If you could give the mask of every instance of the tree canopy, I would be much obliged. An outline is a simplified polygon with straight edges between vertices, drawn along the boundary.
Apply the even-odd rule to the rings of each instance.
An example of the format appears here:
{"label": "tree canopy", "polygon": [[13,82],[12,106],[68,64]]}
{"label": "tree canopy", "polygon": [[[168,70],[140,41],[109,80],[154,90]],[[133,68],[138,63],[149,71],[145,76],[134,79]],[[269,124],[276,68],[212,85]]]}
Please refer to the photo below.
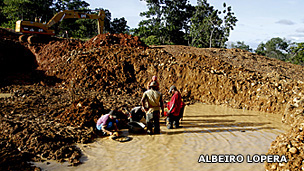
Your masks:
{"label": "tree canopy", "polygon": [[14,28],[15,24],[16,21],[21,19],[25,20],[34,21],[35,17],[42,18],[40,19],[44,20],[53,15],[53,8],[51,7],[53,4],[53,0],[2,0],[2,3],[0,3],[1,7],[0,5],[1,14],[6,17],[4,18],[0,21],[1,25],[5,27]]}
{"label": "tree canopy", "polygon": [[287,41],[287,40],[277,37],[278,38],[273,38],[268,41],[264,44],[263,42],[259,44],[258,48],[256,49],[256,53],[260,55],[263,55],[272,58],[274,58],[282,60],[287,60],[288,57],[287,54],[289,51],[289,44]]}
{"label": "tree canopy", "polygon": [[252,47],[251,49],[249,45],[246,45],[244,41],[238,41],[235,43],[231,43],[231,48],[235,48],[245,50],[251,52],[253,51]]}
{"label": "tree canopy", "polygon": [[216,10],[205,0],[198,0],[198,5],[196,6],[191,5],[188,0],[173,1],[175,0],[145,0],[147,3],[148,11],[140,13],[141,16],[147,18],[139,23],[139,28],[134,31],[139,36],[147,43],[152,43],[151,40],[155,40],[154,44],[176,44],[189,45],[197,47],[224,47],[225,43],[228,39],[230,32],[234,27],[237,20],[230,6],[223,4],[224,10],[222,11]]}
{"label": "tree canopy", "polygon": [[[226,3],[223,4],[224,9],[223,11],[215,10],[214,7],[209,5],[206,0],[198,0],[198,4],[195,11],[194,15],[191,19],[192,21],[190,34],[192,39],[191,45],[197,47],[225,47],[225,44],[228,40],[230,34],[230,30],[234,30],[233,29],[237,21],[236,17],[234,15],[230,6],[226,6]],[[223,19],[219,17],[222,13],[224,15]]]}
{"label": "tree canopy", "polygon": [[293,43],[290,48],[290,51],[287,61],[291,62],[295,64],[297,64],[304,65],[304,44],[303,42],[301,43]]}

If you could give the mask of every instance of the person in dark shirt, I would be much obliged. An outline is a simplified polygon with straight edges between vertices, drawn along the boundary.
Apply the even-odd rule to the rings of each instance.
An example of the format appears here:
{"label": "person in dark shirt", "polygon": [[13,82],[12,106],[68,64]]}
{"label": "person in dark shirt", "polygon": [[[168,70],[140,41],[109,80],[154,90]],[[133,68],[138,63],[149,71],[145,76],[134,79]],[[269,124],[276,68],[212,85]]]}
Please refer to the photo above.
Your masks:
{"label": "person in dark shirt", "polygon": [[142,107],[141,106],[137,106],[137,107],[132,108],[129,114],[130,114],[129,119],[130,117],[130,122],[135,122],[133,121],[138,122],[145,116],[145,113]]}

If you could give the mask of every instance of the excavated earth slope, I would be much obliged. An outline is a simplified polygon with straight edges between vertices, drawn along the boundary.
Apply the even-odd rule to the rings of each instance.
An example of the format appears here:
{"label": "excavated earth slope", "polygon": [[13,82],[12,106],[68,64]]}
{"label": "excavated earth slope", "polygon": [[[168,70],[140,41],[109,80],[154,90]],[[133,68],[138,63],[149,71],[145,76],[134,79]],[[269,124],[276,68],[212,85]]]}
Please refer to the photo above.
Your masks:
{"label": "excavated earth slope", "polygon": [[[2,170],[15,167],[32,169],[22,158],[31,158],[36,161],[48,159],[54,159],[60,161],[68,161],[73,165],[78,165],[81,152],[72,144],[76,142],[86,143],[91,141],[96,136],[95,123],[98,117],[112,109],[120,111],[125,108],[130,109],[138,104],[147,84],[153,75],[158,76],[161,91],[168,100],[167,90],[173,83],[181,92],[184,100],[188,103],[199,101],[209,104],[223,105],[235,108],[263,111],[275,114],[281,114],[284,122],[292,126],[290,131],[277,137],[269,150],[269,154],[287,155],[289,159],[289,163],[268,163],[264,166],[269,170],[284,169],[296,170],[302,168],[304,136],[302,132],[303,120],[303,67],[268,58],[237,49],[202,49],[184,46],[157,46],[148,48],[139,41],[137,37],[121,34],[98,35],[85,43],[77,40],[66,40],[54,42],[44,45],[25,45],[37,59],[26,66],[38,66],[36,70],[32,69],[19,77],[13,76],[1,75],[1,93],[11,93],[11,97],[0,99],[1,111],[1,156],[10,156],[0,164]],[[16,48],[20,46],[14,37],[7,37],[0,42],[9,41]],[[23,161],[13,166],[9,164],[16,157]],[[10,58],[7,54],[0,52],[0,60]],[[125,120],[125,115],[121,112],[121,118]],[[16,86],[16,82],[25,84]]]}

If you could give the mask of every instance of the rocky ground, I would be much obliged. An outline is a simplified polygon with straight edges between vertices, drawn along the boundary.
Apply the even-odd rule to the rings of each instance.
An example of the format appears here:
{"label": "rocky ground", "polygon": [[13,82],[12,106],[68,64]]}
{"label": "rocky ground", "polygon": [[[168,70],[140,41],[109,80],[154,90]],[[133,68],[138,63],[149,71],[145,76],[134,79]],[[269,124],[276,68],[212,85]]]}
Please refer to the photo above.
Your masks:
{"label": "rocky ground", "polygon": [[[282,115],[282,121],[291,126],[291,130],[285,134],[280,135],[272,144],[268,154],[286,155],[290,159],[288,163],[265,163],[266,170],[280,170],[284,169],[295,170],[302,168],[303,152],[302,148],[304,139],[302,135],[303,107],[303,67],[260,56],[256,54],[237,49],[202,49],[184,46],[164,46],[146,47],[138,38],[123,34],[109,34],[99,35],[86,42],[82,42],[78,40],[66,40],[54,41],[47,44],[20,44],[17,40],[18,36],[4,29],[0,29],[0,66],[0,93],[11,93],[12,97],[0,98],[1,140],[1,157],[0,168],[11,170],[21,168],[29,170],[38,169],[29,165],[27,161],[31,160],[38,161],[49,159],[54,159],[61,162],[67,161],[74,165],[80,164],[81,151],[74,146],[75,142],[84,143],[92,142],[97,135],[94,124],[100,115],[106,113],[111,109],[122,111],[138,105],[147,84],[153,75],[157,75],[160,83],[160,91],[164,94],[165,100],[169,98],[167,92],[168,88],[173,84],[181,91],[183,98],[188,104],[198,100],[205,103],[267,112]],[[121,118],[125,120],[125,115],[121,112]]]}

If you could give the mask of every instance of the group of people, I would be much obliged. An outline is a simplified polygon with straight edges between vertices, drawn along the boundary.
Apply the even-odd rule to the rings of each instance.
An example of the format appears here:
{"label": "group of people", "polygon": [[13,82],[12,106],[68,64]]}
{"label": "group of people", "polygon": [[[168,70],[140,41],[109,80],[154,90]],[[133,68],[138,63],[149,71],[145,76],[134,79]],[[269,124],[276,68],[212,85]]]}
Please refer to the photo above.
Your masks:
{"label": "group of people", "polygon": [[[176,86],[172,85],[169,90],[169,92],[172,96],[170,101],[168,103],[164,103],[163,98],[162,100],[162,95],[159,91],[159,84],[156,76],[153,76],[147,87],[147,91],[144,92],[141,101],[141,106],[134,107],[130,112],[130,121],[132,122],[134,121],[139,122],[144,116],[146,120],[147,132],[149,134],[160,134],[160,116],[166,116],[166,125],[168,129],[172,129],[173,127],[178,128],[182,127],[179,124],[179,123],[183,116],[184,107],[185,105],[182,100],[180,92],[177,90]],[[104,135],[111,135],[117,131],[117,122],[115,112],[112,110],[111,112],[105,115],[101,116],[98,120],[96,125],[97,129],[102,131]],[[168,112],[164,112],[165,106],[168,110]]]}

